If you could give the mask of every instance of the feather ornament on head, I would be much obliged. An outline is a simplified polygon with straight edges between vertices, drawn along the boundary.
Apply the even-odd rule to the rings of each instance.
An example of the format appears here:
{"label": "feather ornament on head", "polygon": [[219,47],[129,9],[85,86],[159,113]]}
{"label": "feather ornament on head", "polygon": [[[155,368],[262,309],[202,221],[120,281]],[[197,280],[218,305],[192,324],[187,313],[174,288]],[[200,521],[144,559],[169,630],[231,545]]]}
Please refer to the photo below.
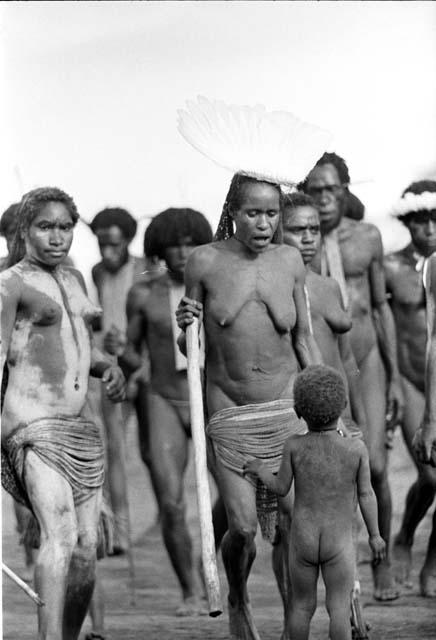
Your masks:
{"label": "feather ornament on head", "polygon": [[436,210],[436,192],[426,191],[418,194],[410,192],[406,192],[397,202],[391,210],[391,215],[397,218],[401,218],[408,214],[420,211],[427,211]]}
{"label": "feather ornament on head", "polygon": [[227,104],[221,101],[212,101],[199,95],[196,102],[187,100],[186,109],[178,110],[178,129],[182,136],[196,149],[220,166],[233,172],[281,185],[294,186],[304,178],[331,142],[332,135],[327,131],[301,120],[292,114],[284,111],[268,111],[261,104],[253,107]]}

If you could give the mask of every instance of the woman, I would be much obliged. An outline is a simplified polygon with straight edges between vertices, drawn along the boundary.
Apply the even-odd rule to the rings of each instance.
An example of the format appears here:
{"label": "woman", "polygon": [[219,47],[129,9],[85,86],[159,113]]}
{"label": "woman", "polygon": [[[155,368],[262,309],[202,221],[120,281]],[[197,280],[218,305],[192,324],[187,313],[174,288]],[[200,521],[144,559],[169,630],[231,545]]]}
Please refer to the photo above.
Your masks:
{"label": "woman", "polygon": [[84,414],[89,375],[100,377],[105,385],[107,396],[119,402],[124,396],[124,379],[120,369],[109,362],[93,347],[89,322],[100,312],[87,298],[83,278],[79,272],[62,264],[71,246],[74,228],[79,216],[72,198],[58,188],[38,188],[26,194],[20,204],[17,229],[7,269],[0,274],[2,304],[1,319],[2,339],[1,366],[8,365],[9,377],[2,412],[2,451],[11,467],[16,488],[35,515],[40,529],[40,549],[35,569],[35,585],[46,605],[39,609],[39,639],[76,640],[94,588],[98,521],[101,508],[101,490],[104,473],[103,447],[98,429]]}
{"label": "woman", "polygon": [[[280,536],[273,536],[271,516],[274,509],[273,497],[257,486],[255,478],[243,478],[243,465],[252,455],[267,460],[272,471],[278,471],[283,444],[289,435],[303,428],[293,410],[292,394],[293,382],[300,368],[320,361],[320,354],[310,333],[304,293],[305,270],[300,254],[296,249],[276,243],[280,234],[281,194],[279,186],[237,173],[233,178],[225,203],[216,242],[196,248],[189,257],[185,271],[186,293],[177,312],[179,326],[183,330],[197,317],[203,316],[206,339],[207,408],[210,419],[207,432],[213,445],[215,474],[227,512],[229,528],[222,541],[222,550],[229,586],[229,618],[232,638],[258,638],[249,607],[247,580],[256,551],[254,541],[259,516],[263,533],[275,543],[274,568],[285,606],[288,592],[287,559],[287,516],[281,519]],[[185,349],[182,337],[178,344]]]}

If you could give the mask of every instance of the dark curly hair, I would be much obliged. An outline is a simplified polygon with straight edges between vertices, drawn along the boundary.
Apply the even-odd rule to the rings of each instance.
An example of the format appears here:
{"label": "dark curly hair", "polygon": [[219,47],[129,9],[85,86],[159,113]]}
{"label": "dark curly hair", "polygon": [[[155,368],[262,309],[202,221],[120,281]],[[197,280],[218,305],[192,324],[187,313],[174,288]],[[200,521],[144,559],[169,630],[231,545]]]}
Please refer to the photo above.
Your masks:
{"label": "dark curly hair", "polygon": [[117,225],[121,230],[125,238],[130,241],[134,238],[137,230],[137,222],[127,210],[119,207],[115,207],[111,208],[105,208],[96,214],[89,226],[95,235],[99,229],[106,229]]}
{"label": "dark curly hair", "polygon": [[22,259],[25,254],[25,244],[23,234],[29,227],[32,222],[45,206],[51,202],[58,202],[63,204],[70,214],[75,225],[80,217],[72,197],[57,187],[41,187],[30,191],[24,195],[19,205],[17,213],[17,225],[11,251],[7,263],[7,267],[11,267]]}
{"label": "dark curly hair", "polygon": [[346,389],[342,378],[338,371],[326,365],[311,365],[304,369],[296,378],[294,385],[294,406],[297,413],[307,422],[308,426],[318,429],[328,425],[339,418],[346,405]]}
{"label": "dark curly hair", "polygon": [[316,209],[316,205],[312,197],[305,193],[297,192],[299,191],[287,194],[283,197],[283,209],[287,208],[292,209],[308,206],[312,207]]}
{"label": "dark curly hair", "polygon": [[[234,235],[233,221],[231,213],[239,209],[243,201],[246,184],[268,184],[275,188],[278,192],[280,201],[280,209],[282,209],[283,195],[280,185],[266,180],[262,180],[240,173],[236,173],[233,177],[224,203],[219,223],[214,238],[215,241],[226,240]],[[273,243],[282,243],[282,234],[281,215],[280,222],[272,240]]]}
{"label": "dark curly hair", "polygon": [[168,247],[177,246],[183,238],[190,237],[194,245],[202,245],[212,242],[212,230],[209,223],[203,214],[195,210],[188,208],[169,208],[158,214],[153,218],[146,230],[144,236],[144,254],[149,258],[156,257],[160,259],[164,259],[165,251]]}
{"label": "dark curly hair", "polygon": [[[436,193],[436,181],[432,180],[422,180],[411,183],[403,192],[401,197],[404,197],[408,193],[419,195],[425,192]],[[398,217],[398,221],[399,220],[408,227],[409,222],[421,212],[410,212]],[[430,212],[425,211],[426,214]]]}
{"label": "dark curly hair", "polygon": [[16,229],[18,225],[18,217],[19,203],[13,203],[4,211],[0,219],[0,236],[4,237],[15,234]]}
{"label": "dark curly hair", "polygon": [[[358,197],[349,190],[350,178],[348,166],[343,158],[334,152],[330,153],[325,152],[313,167],[328,165],[329,164],[335,167],[340,181],[344,189],[344,207],[343,211],[345,216],[355,220],[362,220],[364,216],[365,207]],[[297,185],[298,191],[307,192],[308,175],[304,180]]]}

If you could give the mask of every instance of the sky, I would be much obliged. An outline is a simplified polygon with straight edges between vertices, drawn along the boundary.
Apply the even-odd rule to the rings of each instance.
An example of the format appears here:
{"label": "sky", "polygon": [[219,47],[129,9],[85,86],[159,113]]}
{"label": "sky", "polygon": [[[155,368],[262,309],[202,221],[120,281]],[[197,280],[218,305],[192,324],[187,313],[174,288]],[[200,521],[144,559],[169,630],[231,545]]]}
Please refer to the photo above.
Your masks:
{"label": "sky", "polygon": [[[86,223],[104,206],[125,206],[140,222],[132,252],[141,255],[143,231],[151,216],[170,206],[190,206],[203,212],[215,227],[232,176],[190,147],[176,129],[176,110],[198,95],[238,104],[263,104],[269,109],[285,109],[334,133],[333,149],[347,160],[355,193],[366,203],[368,220],[380,226],[387,251],[398,248],[407,241],[407,232],[387,215],[390,207],[411,180],[436,177],[436,2],[173,2],[1,2],[1,81],[5,90],[2,102],[1,133],[2,138],[0,212],[34,186],[57,185],[73,196]],[[71,255],[86,273],[98,257],[95,239],[83,222],[78,227]]]}

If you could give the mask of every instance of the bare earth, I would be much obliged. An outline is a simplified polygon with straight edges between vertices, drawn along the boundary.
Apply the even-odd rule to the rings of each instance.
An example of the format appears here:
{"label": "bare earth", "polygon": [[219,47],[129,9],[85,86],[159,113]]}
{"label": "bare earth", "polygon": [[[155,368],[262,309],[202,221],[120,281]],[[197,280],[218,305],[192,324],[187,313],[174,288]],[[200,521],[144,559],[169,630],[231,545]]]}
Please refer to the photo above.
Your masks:
{"label": "bare earth", "polygon": [[[135,427],[130,423],[127,436],[129,453],[130,508],[134,543],[135,587],[135,603],[132,602],[132,590],[126,557],[108,558],[99,563],[99,570],[103,579],[106,596],[106,619],[107,637],[111,640],[144,640],[203,639],[218,640],[228,638],[228,622],[226,613],[219,617],[179,618],[174,615],[180,599],[178,587],[158,531],[153,526],[156,515],[156,507],[149,480],[137,452]],[[413,588],[406,591],[399,600],[383,605],[374,601],[371,596],[372,588],[369,563],[360,565],[364,613],[372,628],[370,637],[374,640],[411,640],[436,638],[436,599],[424,599],[418,595],[417,574],[422,562],[430,528],[430,514],[427,515],[417,532],[414,550]],[[262,640],[279,640],[282,626],[282,610],[271,567],[270,547],[258,537],[258,553],[250,579],[249,587],[256,621]],[[21,590],[5,576],[3,582],[3,640],[29,640],[37,637],[36,607]],[[415,474],[398,432],[390,462],[394,509],[393,532],[397,531],[405,494]],[[19,576],[25,574],[22,550],[18,545],[11,499],[3,491],[3,559]],[[324,607],[324,587],[319,584],[319,604],[311,629],[311,639],[327,639],[328,620]],[[193,470],[191,463],[186,481],[189,522],[199,550]],[[226,582],[220,557],[219,565],[223,603],[226,599]],[[365,536],[361,535],[360,547],[362,560],[369,558]],[[82,637],[91,628],[88,618],[84,625]]]}

